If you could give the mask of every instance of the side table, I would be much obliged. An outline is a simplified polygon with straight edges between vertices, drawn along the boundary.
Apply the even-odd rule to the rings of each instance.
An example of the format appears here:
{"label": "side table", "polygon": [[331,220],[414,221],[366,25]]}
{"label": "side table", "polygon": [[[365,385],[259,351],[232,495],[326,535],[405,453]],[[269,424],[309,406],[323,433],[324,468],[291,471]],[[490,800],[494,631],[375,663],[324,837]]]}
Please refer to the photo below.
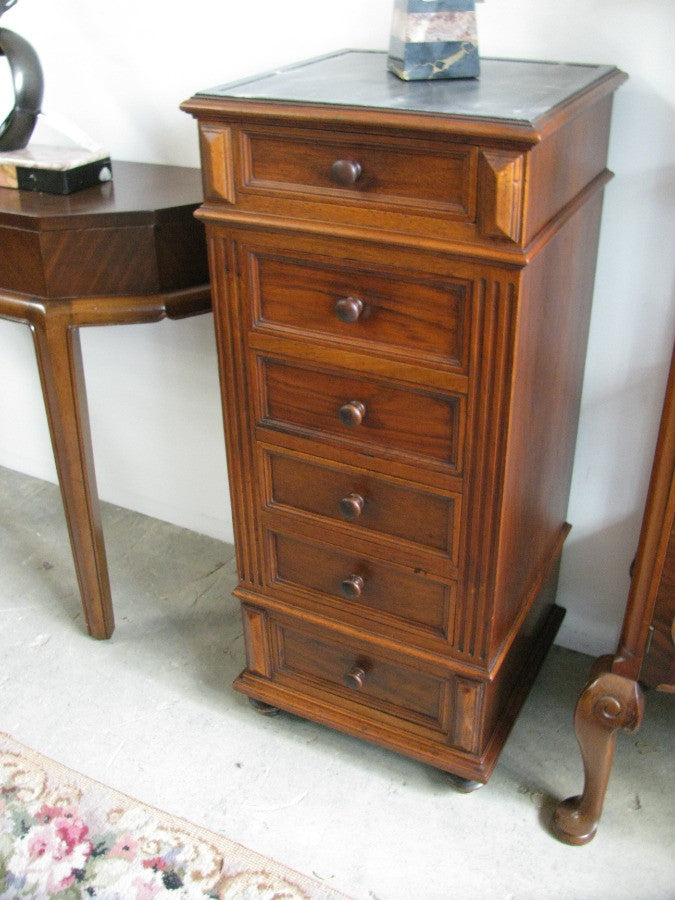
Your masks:
{"label": "side table", "polygon": [[79,333],[83,326],[142,323],[191,316],[211,310],[204,227],[192,217],[203,196],[199,169],[114,161],[112,181],[65,197],[4,188],[0,190],[0,318],[27,324],[32,331],[53,448],[88,633],[99,640],[110,637],[115,627],[93,460]]}

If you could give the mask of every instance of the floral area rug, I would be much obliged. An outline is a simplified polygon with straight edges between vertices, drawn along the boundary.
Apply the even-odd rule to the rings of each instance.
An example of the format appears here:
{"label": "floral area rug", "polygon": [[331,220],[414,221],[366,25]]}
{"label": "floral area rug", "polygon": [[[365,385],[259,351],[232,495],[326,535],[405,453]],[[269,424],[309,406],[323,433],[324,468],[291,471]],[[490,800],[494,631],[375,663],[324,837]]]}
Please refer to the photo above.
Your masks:
{"label": "floral area rug", "polygon": [[0,732],[0,900],[56,898],[60,900],[160,900],[164,898],[216,898],[220,900],[337,900],[345,895],[255,853],[226,838],[142,804],[69,769],[16,742]]}

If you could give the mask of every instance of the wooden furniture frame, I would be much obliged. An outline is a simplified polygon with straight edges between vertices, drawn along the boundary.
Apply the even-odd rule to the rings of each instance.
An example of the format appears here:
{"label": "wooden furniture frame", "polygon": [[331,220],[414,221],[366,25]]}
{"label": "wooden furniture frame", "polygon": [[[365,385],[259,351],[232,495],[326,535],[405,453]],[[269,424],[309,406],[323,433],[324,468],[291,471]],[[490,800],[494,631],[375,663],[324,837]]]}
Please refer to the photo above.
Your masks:
{"label": "wooden furniture frame", "polygon": [[181,318],[210,311],[210,294],[203,229],[192,215],[202,196],[198,170],[144,164],[114,162],[114,181],[64,197],[0,188],[0,318],[29,325],[33,336],[51,438],[87,629],[94,638],[109,638],[115,626],[94,468],[79,332],[81,327],[155,322],[165,318]]}
{"label": "wooden furniture frame", "polygon": [[234,685],[260,705],[290,711],[428,762],[457,776],[467,789],[487,780],[563,615],[555,600],[560,553],[570,526],[565,522],[595,266],[613,92],[625,77],[614,68],[482,59],[479,82],[404,83],[386,70],[386,54],[346,51],[245,82],[201,92],[182,106],[198,119],[206,197],[198,216],[207,224],[233,513],[248,664]]}
{"label": "wooden furniture frame", "polygon": [[594,838],[601,815],[612,765],[616,736],[619,730],[633,732],[640,727],[644,710],[643,687],[675,692],[675,354],[672,360],[648,493],[621,636],[616,653],[596,661],[589,681],[579,697],[574,716],[575,733],[580,746],[585,776],[583,793],[560,804],[555,813],[553,823],[555,834],[566,843],[584,845]]}

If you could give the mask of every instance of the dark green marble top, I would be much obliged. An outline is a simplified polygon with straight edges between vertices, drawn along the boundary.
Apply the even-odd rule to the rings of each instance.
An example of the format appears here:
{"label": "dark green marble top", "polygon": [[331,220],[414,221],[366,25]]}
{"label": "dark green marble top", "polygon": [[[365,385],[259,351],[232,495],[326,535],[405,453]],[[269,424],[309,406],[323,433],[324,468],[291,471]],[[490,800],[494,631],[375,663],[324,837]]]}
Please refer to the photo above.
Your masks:
{"label": "dark green marble top", "polygon": [[336,53],[237,82],[198,92],[197,96],[324,104],[494,119],[532,123],[578,93],[584,91],[616,69],[612,66],[574,64],[481,58],[481,78],[472,79],[405,82],[387,70],[387,53],[376,51],[343,50]]}

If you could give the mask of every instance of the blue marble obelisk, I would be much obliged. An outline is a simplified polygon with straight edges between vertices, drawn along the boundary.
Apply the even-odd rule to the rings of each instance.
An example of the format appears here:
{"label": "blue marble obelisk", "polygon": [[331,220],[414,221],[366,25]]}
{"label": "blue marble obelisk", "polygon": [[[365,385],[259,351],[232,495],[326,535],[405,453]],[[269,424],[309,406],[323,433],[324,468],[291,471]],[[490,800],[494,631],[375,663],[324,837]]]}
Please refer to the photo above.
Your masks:
{"label": "blue marble obelisk", "polygon": [[388,63],[390,70],[404,80],[416,80],[479,77],[479,62],[475,7],[475,0],[395,0]]}

